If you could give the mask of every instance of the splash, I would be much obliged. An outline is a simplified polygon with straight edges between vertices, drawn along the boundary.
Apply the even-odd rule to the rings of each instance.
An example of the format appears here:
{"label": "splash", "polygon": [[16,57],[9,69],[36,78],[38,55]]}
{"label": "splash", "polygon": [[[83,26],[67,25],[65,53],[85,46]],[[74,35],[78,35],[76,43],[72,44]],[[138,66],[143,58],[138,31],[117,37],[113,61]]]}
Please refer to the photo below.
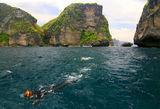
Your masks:
{"label": "splash", "polygon": [[39,90],[43,89],[45,87],[43,85],[39,85]]}
{"label": "splash", "polygon": [[9,70],[8,70],[3,71],[10,74],[13,73],[13,72]]}
{"label": "splash", "polygon": [[77,75],[76,73],[72,73],[71,75],[66,75],[67,80],[66,81],[66,82],[70,82],[78,80],[80,80],[80,77],[81,79],[83,75],[81,74]]}
{"label": "splash", "polygon": [[83,75],[81,73],[80,75],[74,76],[68,76],[68,79],[71,80],[75,80],[80,79]]}
{"label": "splash", "polygon": [[0,73],[0,77],[5,77],[13,73],[13,72],[9,70],[5,70]]}
{"label": "splash", "polygon": [[80,72],[86,72],[91,70],[91,68],[83,67],[85,68],[80,69]]}
{"label": "splash", "polygon": [[83,57],[82,56],[81,61],[85,61],[92,60],[94,58],[90,57]]}

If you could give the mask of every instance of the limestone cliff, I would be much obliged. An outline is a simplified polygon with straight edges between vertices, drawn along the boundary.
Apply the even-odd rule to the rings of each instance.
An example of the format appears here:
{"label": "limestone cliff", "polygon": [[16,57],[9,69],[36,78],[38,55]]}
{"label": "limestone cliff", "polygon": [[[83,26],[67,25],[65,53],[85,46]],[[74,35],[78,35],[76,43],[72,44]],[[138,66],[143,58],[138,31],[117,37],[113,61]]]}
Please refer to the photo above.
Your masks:
{"label": "limestone cliff", "polygon": [[137,24],[137,28],[134,39],[134,43],[138,45],[138,46],[145,47],[160,47],[160,0],[148,0],[148,1],[144,7],[143,12],[138,25]]}
{"label": "limestone cliff", "polygon": [[12,7],[6,4],[2,3],[0,3],[0,46],[38,46],[42,44],[42,32],[43,30],[36,24],[37,20],[36,19],[26,12],[18,8]]}
{"label": "limestone cliff", "polygon": [[45,43],[50,45],[57,46],[107,46],[109,45],[109,41],[112,40],[111,35],[109,31],[108,24],[108,22],[104,15],[102,13],[102,6],[95,3],[96,4],[90,4],[74,3],[76,4],[72,4],[65,8],[63,12],[56,18],[50,21],[42,27],[44,30],[45,36],[43,39]]}

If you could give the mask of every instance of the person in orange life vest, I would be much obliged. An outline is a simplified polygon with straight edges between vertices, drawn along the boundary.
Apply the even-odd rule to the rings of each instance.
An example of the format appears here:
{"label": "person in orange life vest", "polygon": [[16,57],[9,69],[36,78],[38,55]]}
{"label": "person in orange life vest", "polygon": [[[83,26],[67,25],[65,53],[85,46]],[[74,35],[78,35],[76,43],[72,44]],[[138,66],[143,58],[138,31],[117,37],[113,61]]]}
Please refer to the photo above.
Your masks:
{"label": "person in orange life vest", "polygon": [[24,97],[29,98],[33,97],[32,96],[32,92],[31,92],[27,90],[24,94]]}
{"label": "person in orange life vest", "polygon": [[41,90],[28,91],[28,90],[24,93],[24,97],[29,98],[34,98],[38,100],[36,100],[31,104],[35,104],[40,101],[43,100],[44,95],[45,95],[52,92],[53,91],[59,90],[64,88],[66,86],[70,84],[79,81],[77,80],[74,80],[70,81],[64,81],[54,86],[51,86],[45,89]]}

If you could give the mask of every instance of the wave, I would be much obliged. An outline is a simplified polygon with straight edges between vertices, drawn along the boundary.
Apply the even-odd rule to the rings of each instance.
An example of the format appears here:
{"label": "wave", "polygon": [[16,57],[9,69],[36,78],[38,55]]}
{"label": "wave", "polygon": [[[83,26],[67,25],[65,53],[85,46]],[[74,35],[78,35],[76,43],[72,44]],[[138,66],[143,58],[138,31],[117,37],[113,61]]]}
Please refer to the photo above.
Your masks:
{"label": "wave", "polygon": [[0,77],[3,77],[1,78],[6,77],[14,72],[10,71],[12,70],[4,70],[0,73]]}
{"label": "wave", "polygon": [[8,70],[5,71],[5,72],[10,74],[13,73],[12,71]]}
{"label": "wave", "polygon": [[92,60],[94,58],[90,57],[83,57],[82,56],[81,61],[85,61]]}
{"label": "wave", "polygon": [[80,69],[80,72],[86,72],[91,70],[91,68],[83,67],[85,68]]}
{"label": "wave", "polygon": [[80,80],[80,77],[81,79],[83,75],[81,74],[71,73],[73,74],[69,75],[64,76],[66,77],[66,82],[72,82],[70,81]]}
{"label": "wave", "polygon": [[13,67],[17,67],[22,65],[22,63],[18,63],[12,66]]}
{"label": "wave", "polygon": [[39,90],[43,89],[45,87],[43,85],[39,85]]}

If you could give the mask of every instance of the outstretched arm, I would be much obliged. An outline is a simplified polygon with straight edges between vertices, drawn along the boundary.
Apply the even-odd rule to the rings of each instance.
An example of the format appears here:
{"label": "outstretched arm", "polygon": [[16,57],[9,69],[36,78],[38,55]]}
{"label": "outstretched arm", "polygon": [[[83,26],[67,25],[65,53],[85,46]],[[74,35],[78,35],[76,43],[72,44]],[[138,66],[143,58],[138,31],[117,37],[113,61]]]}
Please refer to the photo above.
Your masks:
{"label": "outstretched arm", "polygon": [[74,80],[72,81],[67,81],[69,82],[65,81],[64,81],[54,86],[49,87],[42,92],[48,92],[54,89],[55,90],[63,89],[64,87],[70,84],[78,81],[79,80]]}
{"label": "outstretched arm", "polygon": [[[62,89],[66,86],[72,83],[74,83],[78,81],[79,80],[75,80],[71,81],[67,81],[69,82],[65,81],[60,83],[55,86],[52,86],[48,88],[41,92],[39,93],[41,93],[39,99],[32,102],[34,103],[31,104],[35,104],[43,100],[43,96],[49,91],[55,89],[53,90],[58,90]],[[42,94],[43,94],[43,95],[42,96]]]}
{"label": "outstretched arm", "polygon": [[66,82],[64,81],[54,86],[51,86],[45,89],[44,92],[47,92],[54,89],[55,88],[60,86]]}
{"label": "outstretched arm", "polygon": [[58,90],[62,89],[66,86],[72,83],[74,83],[78,81],[79,80],[72,80],[74,81],[65,82],[65,84],[61,85],[63,86],[57,87],[53,90]]}

